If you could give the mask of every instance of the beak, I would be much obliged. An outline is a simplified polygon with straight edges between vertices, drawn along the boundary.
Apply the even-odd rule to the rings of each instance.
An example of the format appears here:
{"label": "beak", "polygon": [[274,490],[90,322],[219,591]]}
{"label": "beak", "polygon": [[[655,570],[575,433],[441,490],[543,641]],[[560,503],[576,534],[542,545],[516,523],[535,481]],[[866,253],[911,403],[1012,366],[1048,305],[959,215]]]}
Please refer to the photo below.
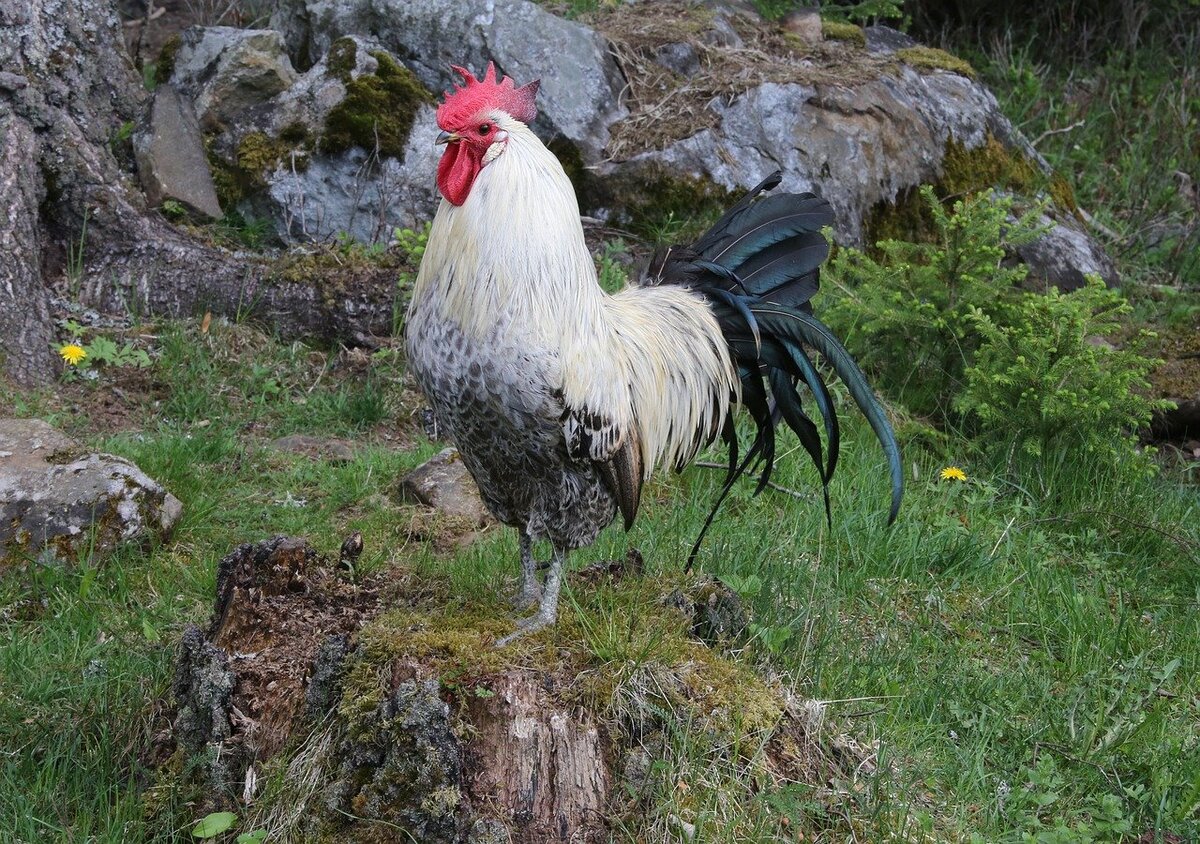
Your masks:
{"label": "beak", "polygon": [[440,132],[435,141],[435,145],[442,145],[460,140],[460,136],[456,133],[452,133],[444,131]]}

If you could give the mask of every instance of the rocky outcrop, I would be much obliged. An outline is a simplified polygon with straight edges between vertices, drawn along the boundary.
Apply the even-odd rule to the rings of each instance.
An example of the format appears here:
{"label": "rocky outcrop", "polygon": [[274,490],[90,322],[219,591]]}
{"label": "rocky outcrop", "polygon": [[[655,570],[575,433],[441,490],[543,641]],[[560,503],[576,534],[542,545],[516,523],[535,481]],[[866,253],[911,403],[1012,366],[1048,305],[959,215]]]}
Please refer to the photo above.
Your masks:
{"label": "rocky outcrop", "polygon": [[192,27],[181,34],[177,45],[169,55],[171,85],[191,99],[202,127],[207,132],[226,129],[253,117],[255,111],[261,109],[274,97],[296,84],[297,76],[285,51],[281,34],[271,30],[250,30],[219,26],[215,27]]}
{"label": "rocky outcrop", "polygon": [[[276,31],[192,30],[177,50],[172,83],[193,94],[207,128],[223,200],[251,216],[269,216],[282,240],[321,240],[344,234],[372,243],[432,215],[437,205],[434,95],[456,82],[452,63],[481,70],[489,60],[519,82],[542,78],[535,129],[550,143],[577,184],[584,212],[636,229],[645,222],[725,203],[776,169],[784,170],[784,188],[822,193],[835,208],[838,239],[859,246],[885,236],[920,236],[909,217],[918,185],[934,184],[945,198],[993,187],[1018,195],[1024,207],[1046,200],[1048,235],[1020,252],[1035,281],[1073,289],[1092,271],[1115,281],[1113,265],[1082,224],[1069,188],[1004,117],[995,98],[966,63],[884,27],[823,26],[812,11],[769,26],[741,7],[701,9],[693,4],[620,5],[594,17],[595,29],[556,17],[528,0],[350,0],[287,0],[271,19]],[[289,83],[291,64],[306,70]]]}
{"label": "rocky outcrop", "polygon": [[[755,71],[763,81],[728,92],[717,92],[703,104],[704,126],[686,136],[664,140],[645,130],[643,149],[605,166],[602,172],[619,184],[658,186],[678,178],[716,186],[731,195],[746,191],[775,168],[784,172],[783,189],[819,192],[831,202],[836,214],[835,234],[841,242],[859,246],[884,236],[915,236],[904,216],[919,184],[934,184],[946,197],[996,187],[1018,195],[1026,205],[1047,200],[1049,234],[1020,252],[1035,279],[1071,290],[1083,284],[1084,273],[1097,273],[1111,283],[1117,278],[1113,264],[1076,215],[1070,189],[1004,116],[993,93],[975,79],[967,63],[939,51],[915,46],[911,38],[883,27],[871,27],[860,44],[847,41],[821,47],[813,57],[788,52],[790,66]],[[632,62],[661,61],[654,39],[641,31],[626,52]],[[600,203],[620,209],[623,204],[599,190]],[[668,120],[674,107],[666,96],[661,115]],[[629,121],[636,126],[643,117],[636,108]],[[638,132],[627,145],[637,150]]]}
{"label": "rocky outcrop", "polygon": [[283,31],[289,50],[300,61],[314,62],[327,53],[337,39],[349,35],[374,37],[396,56],[401,56],[426,87],[435,92],[447,91],[459,79],[450,66],[461,65],[481,74],[489,60],[520,84],[539,78],[544,82],[538,97],[539,117],[536,126],[545,137],[561,136],[581,149],[588,161],[600,157],[608,140],[608,126],[625,115],[619,101],[624,82],[603,37],[582,24],[557,17],[530,0],[338,0],[286,0],[272,18],[272,26]]}
{"label": "rocky outcrop", "polygon": [[88,556],[101,556],[121,543],[168,537],[183,509],[179,501],[130,462],[112,455],[89,453],[71,439],[41,420],[0,419],[0,566],[49,555],[64,563]]}
{"label": "rocky outcrop", "polygon": [[186,30],[174,58],[170,84],[193,96],[208,136],[208,149],[223,201],[247,217],[271,219],[277,236],[284,242],[328,241],[343,235],[368,243],[387,241],[396,227],[411,227],[432,216],[437,200],[432,177],[437,161],[433,97],[417,78],[375,39],[356,36],[341,38],[307,72],[297,75],[283,49],[282,36],[274,31],[245,31],[218,27]]}

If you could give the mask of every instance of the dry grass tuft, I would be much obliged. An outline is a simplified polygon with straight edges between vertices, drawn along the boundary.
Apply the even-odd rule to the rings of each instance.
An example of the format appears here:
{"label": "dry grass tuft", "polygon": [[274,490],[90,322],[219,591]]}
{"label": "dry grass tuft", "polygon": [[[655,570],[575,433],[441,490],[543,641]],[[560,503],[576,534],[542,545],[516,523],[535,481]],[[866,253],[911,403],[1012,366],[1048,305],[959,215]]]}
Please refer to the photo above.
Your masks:
{"label": "dry grass tuft", "polygon": [[[610,40],[614,56],[626,78],[625,104],[631,114],[614,126],[608,150],[612,160],[625,160],[644,151],[662,149],[671,142],[717,125],[717,115],[709,105],[717,98],[729,99],[767,82],[818,85],[848,85],[877,77],[892,60],[869,54],[862,46],[844,41],[808,43],[775,24],[762,22],[747,14],[736,14],[720,22],[712,10],[693,3],[668,1],[654,4],[621,5],[596,12],[588,21]],[[686,44],[698,60],[699,70],[686,78],[659,63],[659,50],[672,44]],[[731,26],[742,43],[734,46],[726,33]]]}

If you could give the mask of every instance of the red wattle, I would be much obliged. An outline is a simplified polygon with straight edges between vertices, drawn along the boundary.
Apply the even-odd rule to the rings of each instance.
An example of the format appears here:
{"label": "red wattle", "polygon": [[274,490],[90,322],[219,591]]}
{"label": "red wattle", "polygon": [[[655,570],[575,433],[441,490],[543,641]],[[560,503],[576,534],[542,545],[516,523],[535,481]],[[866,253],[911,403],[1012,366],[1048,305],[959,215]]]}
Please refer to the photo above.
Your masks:
{"label": "red wattle", "polygon": [[461,206],[466,200],[473,182],[481,169],[481,165],[466,144],[460,141],[448,143],[438,165],[437,184],[443,196],[453,205]]}

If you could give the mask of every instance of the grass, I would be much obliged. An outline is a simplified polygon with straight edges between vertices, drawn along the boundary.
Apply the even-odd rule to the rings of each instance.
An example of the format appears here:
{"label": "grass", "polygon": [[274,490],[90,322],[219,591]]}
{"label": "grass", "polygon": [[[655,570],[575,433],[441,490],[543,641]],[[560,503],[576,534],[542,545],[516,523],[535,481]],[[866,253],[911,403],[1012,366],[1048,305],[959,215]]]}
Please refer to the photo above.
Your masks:
{"label": "grass", "polygon": [[[985,35],[961,33],[951,47],[967,55],[999,97],[1002,109],[1056,169],[1065,174],[1074,186],[1080,207],[1092,216],[1132,290],[1152,290],[1159,286],[1196,292],[1200,287],[1200,183],[1200,148],[1194,140],[1200,131],[1200,14],[1177,5],[1172,12],[1163,11],[1157,28],[1119,33],[1132,43],[1125,49],[1112,49],[1113,40],[1103,39],[1088,45],[1054,43],[1053,28],[1016,33],[1011,28]],[[1168,306],[1152,309],[1148,315],[1169,318]]]}
{"label": "grass", "polygon": [[[905,424],[909,490],[900,522],[885,529],[886,479],[868,428],[850,423],[833,489],[834,527],[827,529],[818,497],[802,500],[773,490],[751,499],[747,485],[735,491],[707,541],[701,565],[741,589],[754,611],[756,638],[741,657],[784,677],[867,744],[877,742],[880,765],[855,792],[761,787],[721,749],[680,723],[650,777],[651,823],[664,840],[678,840],[689,823],[703,841],[776,841],[783,816],[815,840],[962,840],[1013,841],[1061,825],[1060,841],[1087,841],[1096,822],[1195,836],[1200,784],[1197,702],[1200,691],[1200,521],[1195,491],[1160,478],[1116,485],[1108,471],[1065,458],[1028,467],[993,466],[964,449],[954,456],[969,481],[937,481],[947,446],[922,447],[919,426]],[[182,498],[186,512],[172,543],[149,551],[126,547],[106,566],[31,567],[0,582],[0,814],[9,840],[181,840],[197,812],[184,802],[145,812],[154,736],[168,726],[164,709],[174,643],[185,624],[207,619],[216,561],[236,544],[280,533],[300,534],[331,552],[352,529],[367,538],[362,571],[400,559],[442,582],[467,605],[494,602],[515,577],[516,543],[507,531],[492,531],[467,549],[448,553],[408,537],[415,510],[386,495],[395,478],[437,449],[412,432],[411,406],[394,359],[385,353],[356,370],[301,344],[281,345],[247,328],[216,323],[206,335],[190,323],[166,329],[156,365],[165,394],[140,431],[91,438],[92,445],[126,455]],[[612,530],[574,562],[622,557],[629,544],[643,551],[649,584],[677,577],[722,473],[697,467],[649,486],[644,514],[630,536]],[[646,596],[599,590],[565,599],[601,676],[632,689],[664,643],[628,617]],[[361,445],[353,462],[341,464],[283,454],[265,446],[271,437],[295,431],[354,437]],[[813,491],[816,478],[794,448],[775,479],[785,487]],[[54,412],[48,402],[24,407],[81,432],[88,421]]]}
{"label": "grass", "polygon": [[[810,841],[1166,842],[1200,837],[1200,498],[1180,474],[1146,478],[1056,452],[1037,462],[1001,462],[966,442],[899,418],[909,486],[900,521],[884,527],[887,492],[882,462],[866,425],[847,421],[829,528],[818,499],[737,488],[707,540],[700,564],[739,590],[754,612],[754,640],[738,655],[742,663],[784,680],[875,760],[854,779],[808,784],[767,782],[733,759],[755,759],[761,746],[721,747],[685,717],[647,752],[644,819],[616,818],[614,840],[733,842]],[[18,415],[46,418],[93,445],[131,458],[185,502],[184,516],[171,543],[150,549],[123,547],[107,564],[31,565],[0,577],[0,841],[182,841],[203,811],[186,795],[154,789],[155,737],[169,727],[165,708],[175,643],[185,624],[208,619],[216,562],[236,544],[280,533],[301,534],[329,553],[354,529],[367,539],[361,572],[402,560],[470,606],[492,606],[515,578],[517,551],[511,532],[491,531],[465,550],[419,540],[420,511],[390,496],[396,477],[437,451],[412,421],[419,401],[403,387],[401,362],[388,350],[371,357],[335,355],[218,321],[206,332],[190,322],[157,327],[153,384],[125,425],[105,423],[88,399],[126,376],[110,369],[68,395],[0,393]],[[1197,51],[1149,49],[1069,61],[1002,38],[969,59],[1000,95],[1005,110],[1075,184],[1080,204],[1105,226],[1143,317],[1167,325],[1191,325],[1196,316],[1197,230],[1173,170],[1197,177]],[[567,589],[563,610],[613,697],[636,698],[648,666],[673,645],[647,620],[646,596],[637,583],[626,591]],[[648,591],[678,576],[722,473],[696,467],[652,482],[633,533],[611,530],[572,563],[623,557],[629,544],[643,551]],[[353,461],[339,464],[275,451],[269,441],[290,432],[355,439]],[[816,479],[797,447],[782,459],[776,482],[802,492],[815,490]],[[607,284],[622,284],[619,255],[609,253]],[[964,468],[967,482],[937,480],[948,463]]]}

